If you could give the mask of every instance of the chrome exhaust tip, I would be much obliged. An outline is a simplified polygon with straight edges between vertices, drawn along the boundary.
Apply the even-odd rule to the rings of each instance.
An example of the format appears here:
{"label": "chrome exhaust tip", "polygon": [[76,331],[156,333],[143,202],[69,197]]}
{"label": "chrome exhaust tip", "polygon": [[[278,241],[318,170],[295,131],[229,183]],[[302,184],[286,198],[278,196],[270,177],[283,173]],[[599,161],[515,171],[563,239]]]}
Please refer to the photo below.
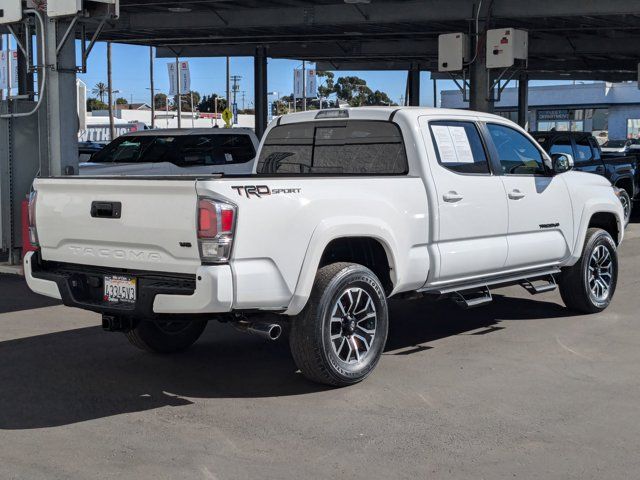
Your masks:
{"label": "chrome exhaust tip", "polygon": [[281,336],[282,332],[282,328],[279,324],[275,324],[265,323],[255,322],[257,323],[250,323],[246,328],[246,332],[266,339],[271,341],[275,341]]}

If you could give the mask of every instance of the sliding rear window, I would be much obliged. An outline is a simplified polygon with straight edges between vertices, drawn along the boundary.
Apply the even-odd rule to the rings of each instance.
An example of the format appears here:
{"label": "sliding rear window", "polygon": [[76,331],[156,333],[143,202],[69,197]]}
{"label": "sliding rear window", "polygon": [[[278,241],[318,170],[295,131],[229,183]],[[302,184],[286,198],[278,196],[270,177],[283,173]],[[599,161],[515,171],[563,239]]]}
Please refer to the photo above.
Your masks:
{"label": "sliding rear window", "polygon": [[260,174],[301,175],[402,175],[408,172],[407,157],[401,132],[396,124],[385,121],[347,120],[343,121],[325,121],[298,123],[277,126],[270,131],[263,145],[256,172]]}

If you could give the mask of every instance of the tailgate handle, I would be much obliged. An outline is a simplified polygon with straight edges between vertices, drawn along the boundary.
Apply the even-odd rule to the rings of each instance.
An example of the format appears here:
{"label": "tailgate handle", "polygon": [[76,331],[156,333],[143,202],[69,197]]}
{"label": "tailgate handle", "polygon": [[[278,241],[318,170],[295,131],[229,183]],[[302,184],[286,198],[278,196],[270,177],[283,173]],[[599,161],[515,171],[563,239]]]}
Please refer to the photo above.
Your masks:
{"label": "tailgate handle", "polygon": [[122,208],[121,202],[114,202],[94,201],[91,205],[91,216],[95,218],[114,218],[116,219],[121,218],[121,214]]}

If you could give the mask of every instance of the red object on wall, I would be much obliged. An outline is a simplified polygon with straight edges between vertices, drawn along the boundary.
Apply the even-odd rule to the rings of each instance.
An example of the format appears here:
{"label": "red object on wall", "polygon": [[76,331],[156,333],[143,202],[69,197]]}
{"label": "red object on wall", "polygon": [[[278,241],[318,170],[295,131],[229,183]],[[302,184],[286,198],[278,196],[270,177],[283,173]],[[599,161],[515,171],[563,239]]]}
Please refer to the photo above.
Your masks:
{"label": "red object on wall", "polygon": [[21,202],[21,215],[22,237],[22,257],[24,258],[27,252],[36,251],[38,247],[35,247],[30,243],[29,234],[28,203],[30,202],[26,199]]}

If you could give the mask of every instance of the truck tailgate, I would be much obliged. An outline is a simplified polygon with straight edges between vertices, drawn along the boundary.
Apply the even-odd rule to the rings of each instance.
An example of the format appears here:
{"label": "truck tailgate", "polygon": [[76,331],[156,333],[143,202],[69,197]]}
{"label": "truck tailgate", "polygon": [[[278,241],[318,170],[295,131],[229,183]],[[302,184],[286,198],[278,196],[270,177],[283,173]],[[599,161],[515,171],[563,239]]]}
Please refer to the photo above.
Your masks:
{"label": "truck tailgate", "polygon": [[[76,178],[37,179],[33,184],[37,192],[36,222],[42,258],[50,261],[138,270],[194,274],[201,263],[198,248],[196,219],[197,199],[195,179],[90,179]],[[115,206],[119,213],[110,214],[109,205]]]}

